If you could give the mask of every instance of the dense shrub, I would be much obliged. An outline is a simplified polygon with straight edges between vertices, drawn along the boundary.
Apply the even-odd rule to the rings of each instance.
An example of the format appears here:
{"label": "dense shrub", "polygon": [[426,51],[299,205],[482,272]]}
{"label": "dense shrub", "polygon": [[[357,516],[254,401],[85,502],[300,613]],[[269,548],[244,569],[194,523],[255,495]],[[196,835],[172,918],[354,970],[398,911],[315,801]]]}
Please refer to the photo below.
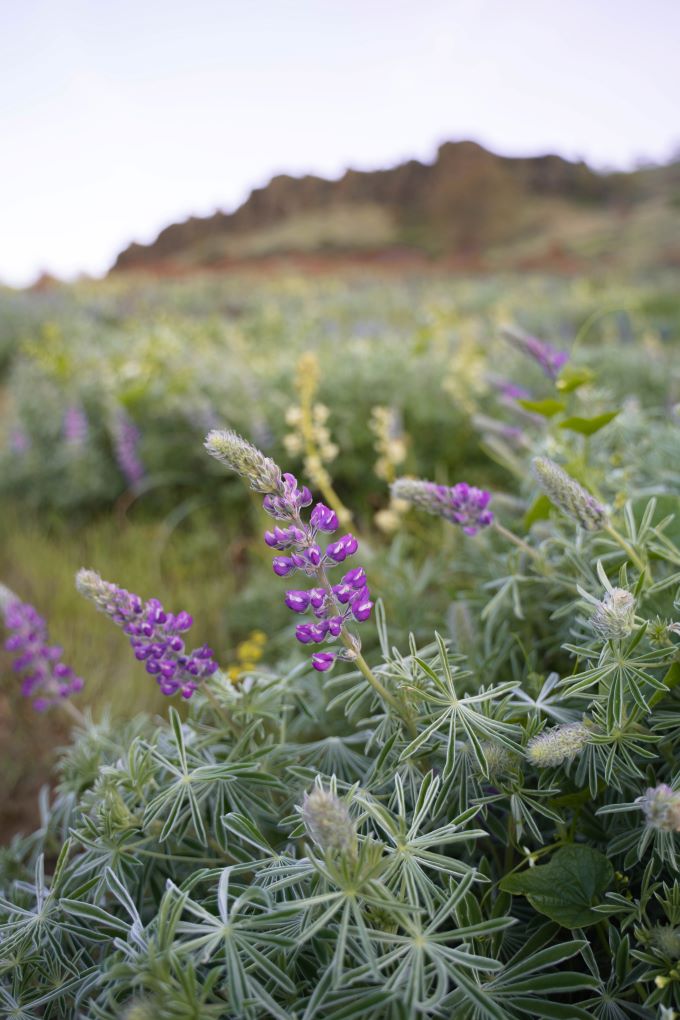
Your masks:
{"label": "dense shrub", "polygon": [[[44,794],[41,829],[6,848],[0,858],[0,1001],[7,1016],[145,1020],[224,1018],[411,1018],[670,1018],[680,1006],[680,887],[676,879],[680,800],[678,704],[680,581],[677,430],[648,400],[617,407],[584,358],[567,361],[526,335],[511,340],[545,372],[540,394],[501,394],[525,418],[509,432],[481,421],[488,451],[512,480],[503,496],[409,480],[393,484],[402,531],[376,579],[363,561],[376,603],[377,644],[357,638],[369,634],[370,597],[356,568],[319,598],[317,620],[343,619],[337,643],[318,642],[322,657],[287,655],[277,667],[207,672],[184,715],[171,706],[167,721],[138,718],[126,726],[85,720],[62,757],[55,795]],[[278,526],[301,532],[268,537],[281,577],[298,567],[316,584],[355,545],[322,536],[339,524],[331,510],[314,510],[317,532],[307,532],[306,491],[280,479],[275,466],[229,434],[213,436],[208,447],[261,493]],[[186,678],[183,647],[168,638],[187,623],[85,574],[79,587],[120,624],[152,675]],[[422,637],[426,587],[455,588],[447,620],[428,638]],[[417,541],[405,522],[422,510],[427,583],[414,595],[409,563]],[[390,631],[404,597],[417,638]],[[312,596],[296,580],[285,602],[297,612]],[[272,576],[270,600],[278,601],[287,583]],[[146,631],[133,622],[143,612]]]}

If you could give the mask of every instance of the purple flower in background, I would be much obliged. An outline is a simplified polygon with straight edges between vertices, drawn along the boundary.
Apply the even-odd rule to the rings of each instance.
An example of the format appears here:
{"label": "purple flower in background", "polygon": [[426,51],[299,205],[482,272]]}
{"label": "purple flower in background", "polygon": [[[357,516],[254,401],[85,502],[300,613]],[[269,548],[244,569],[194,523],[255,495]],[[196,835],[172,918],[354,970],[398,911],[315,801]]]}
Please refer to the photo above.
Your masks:
{"label": "purple flower in background", "polygon": [[19,456],[25,455],[31,447],[31,440],[29,435],[22,427],[14,429],[10,434],[9,439],[9,445],[11,452]]}
{"label": "purple flower in background", "polygon": [[556,379],[562,367],[569,359],[568,353],[557,350],[547,343],[514,327],[504,327],[502,331],[503,337],[518,350],[538,363],[546,375],[552,379]]}
{"label": "purple flower in background", "polygon": [[144,603],[138,596],[103,580],[95,571],[81,570],[76,576],[76,586],[79,592],[92,601],[99,610],[107,614],[128,636],[136,659],[144,663],[147,672],[155,678],[163,694],[169,696],[178,693],[186,700],[191,697],[202,680],[212,675],[218,668],[211,649],[206,645],[187,652],[183,636],[193,625],[193,618],[186,611],[175,614],[167,613],[159,600],[152,598]]}
{"label": "purple flower in background", "polygon": [[490,525],[493,521],[493,513],[487,509],[492,495],[487,491],[479,489],[462,482],[450,487],[429,482],[406,478],[399,478],[391,485],[392,498],[403,500],[427,512],[443,517],[453,523],[461,526],[465,534],[474,535],[481,529]]}
{"label": "purple flower in background", "polygon": [[139,483],[145,475],[145,469],[140,459],[138,451],[140,432],[130,418],[123,410],[119,408],[114,425],[114,444],[117,461],[120,468],[129,485],[133,486]]}
{"label": "purple flower in background", "polygon": [[512,401],[531,398],[531,391],[526,388],[515,383],[511,380],[498,377],[492,376],[488,378],[489,383],[494,387],[503,398]]}
{"label": "purple flower in background", "polygon": [[66,410],[64,414],[63,425],[63,434],[64,440],[69,446],[78,447],[83,446],[87,438],[88,430],[88,419],[83,409],[77,405],[70,405]]}
{"label": "purple flower in background", "polygon": [[84,685],[83,680],[75,674],[73,670],[61,661],[62,649],[58,646],[50,645],[47,624],[34,607],[21,601],[4,587],[0,593],[5,625],[11,636],[5,641],[5,649],[14,655],[13,669],[22,676],[21,694],[33,699],[33,707],[38,711],[43,711],[82,689]]}

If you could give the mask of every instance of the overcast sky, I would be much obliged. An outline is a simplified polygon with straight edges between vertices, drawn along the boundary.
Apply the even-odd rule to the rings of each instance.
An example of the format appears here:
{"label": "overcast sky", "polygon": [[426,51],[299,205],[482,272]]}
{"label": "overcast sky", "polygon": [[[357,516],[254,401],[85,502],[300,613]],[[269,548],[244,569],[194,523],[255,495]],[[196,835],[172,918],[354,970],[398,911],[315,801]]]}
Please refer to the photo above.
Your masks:
{"label": "overcast sky", "polygon": [[62,276],[104,272],[130,240],[151,241],[167,223],[220,208],[231,210],[275,172],[340,174],[347,166],[377,169],[413,156],[430,161],[442,140],[472,138],[506,155],[556,152],[601,166],[629,167],[642,158],[663,161],[680,148],[680,0],[349,0],[0,0],[0,281],[22,285],[44,269]]}

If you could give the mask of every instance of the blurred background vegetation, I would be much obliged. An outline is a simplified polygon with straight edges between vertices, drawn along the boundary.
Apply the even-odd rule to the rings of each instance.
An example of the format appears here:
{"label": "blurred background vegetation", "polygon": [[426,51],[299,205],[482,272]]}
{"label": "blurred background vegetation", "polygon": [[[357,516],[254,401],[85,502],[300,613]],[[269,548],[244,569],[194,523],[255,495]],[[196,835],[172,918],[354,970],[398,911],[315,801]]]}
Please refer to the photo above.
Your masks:
{"label": "blurred background vegetation", "polygon": [[[352,511],[375,592],[384,598],[394,635],[401,640],[412,629],[422,639],[451,619],[451,603],[465,586],[465,569],[456,559],[461,536],[435,520],[391,517],[388,480],[395,473],[489,486],[509,516],[521,512],[522,478],[513,473],[513,450],[535,423],[506,393],[504,380],[515,379],[538,400],[551,388],[539,369],[501,339],[501,324],[512,322],[570,352],[575,363],[594,372],[587,396],[591,410],[619,409],[622,450],[631,439],[637,415],[647,412],[658,422],[654,448],[643,453],[661,477],[675,470],[670,436],[680,389],[677,354],[680,301],[671,271],[624,280],[621,276],[562,277],[546,274],[449,277],[442,271],[394,275],[349,270],[307,278],[297,273],[160,279],[115,275],[104,281],[0,291],[0,496],[3,508],[1,580],[48,618],[52,640],[64,646],[64,657],[87,682],[78,704],[124,717],[161,708],[156,686],[131,656],[125,637],[75,594],[72,575],[83,564],[145,597],[156,596],[171,610],[187,609],[194,617],[196,642],[209,642],[223,667],[238,666],[238,646],[255,628],[265,631],[264,663],[296,658],[288,615],[273,585],[260,508],[241,483],[203,453],[202,438],[211,427],[233,427],[301,476],[309,453],[300,430],[300,406],[309,407],[317,471],[327,471],[337,498]],[[20,824],[38,783],[47,779],[52,748],[67,735],[57,711],[38,718],[20,697],[7,654],[3,654],[0,723],[9,830]]]}

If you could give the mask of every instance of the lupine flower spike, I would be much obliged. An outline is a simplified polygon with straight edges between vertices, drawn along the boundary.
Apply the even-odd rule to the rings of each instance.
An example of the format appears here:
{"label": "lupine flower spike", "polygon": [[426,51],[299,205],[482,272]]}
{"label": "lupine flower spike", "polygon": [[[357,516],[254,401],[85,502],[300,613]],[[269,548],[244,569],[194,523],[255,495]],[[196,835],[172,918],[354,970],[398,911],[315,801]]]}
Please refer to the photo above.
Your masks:
{"label": "lupine flower spike", "polygon": [[46,621],[32,605],[23,602],[8,589],[0,585],[0,609],[3,613],[5,625],[10,634],[5,643],[5,649],[15,655],[13,669],[23,676],[21,690],[23,696],[32,698],[33,707],[38,711],[43,711],[54,705],[64,702],[69,696],[83,689],[84,682],[72,669],[61,661],[62,647],[50,645]]}
{"label": "lupine flower spike", "polygon": [[86,441],[88,433],[88,420],[86,414],[80,406],[76,405],[70,405],[66,410],[64,414],[63,425],[63,436],[66,444],[71,447],[81,447]]}
{"label": "lupine flower spike", "polygon": [[553,504],[585,530],[594,531],[605,529],[608,524],[608,516],[604,506],[582,486],[557,464],[548,458],[542,457],[532,460],[532,471],[540,487]]}
{"label": "lupine flower spike", "polygon": [[114,426],[114,445],[118,464],[126,480],[131,487],[137,484],[144,478],[145,469],[138,452],[140,433],[137,427],[121,408],[117,414]]}
{"label": "lupine flower spike", "polygon": [[312,504],[312,494],[306,486],[299,487],[296,477],[289,473],[282,474],[274,462],[233,432],[214,432],[209,433],[205,444],[208,451],[250,481],[251,486],[264,494],[263,509],[280,524],[265,532],[264,542],[279,554],[273,557],[272,569],[279,578],[298,573],[317,580],[317,586],[307,589],[289,589],[284,600],[291,611],[300,614],[310,612],[316,622],[302,623],[296,627],[296,638],[304,645],[325,644],[342,638],[346,647],[339,651],[319,650],[310,657],[314,669],[324,673],[333,666],[337,658],[355,658],[360,646],[358,639],[347,630],[347,624],[364,622],[370,618],[373,606],[364,569],[358,566],[343,574],[339,583],[331,585],[326,573],[356,553],[359,543],[351,533],[321,547],[320,538],[336,534],[339,527],[338,514],[321,502],[314,506],[306,523],[301,513]]}
{"label": "lupine flower spike", "polygon": [[462,482],[450,487],[435,484],[431,482],[399,477],[390,487],[393,498],[405,501],[429,513],[440,516],[453,523],[461,526],[465,534],[474,535],[481,529],[493,523],[494,515],[488,508],[491,497],[490,493]]}
{"label": "lupine flower spike", "polygon": [[163,694],[170,696],[179,692],[184,699],[190,698],[203,680],[215,673],[218,668],[211,650],[206,644],[190,652],[186,651],[183,636],[193,625],[193,618],[186,611],[175,614],[167,613],[155,597],[144,602],[138,596],[102,579],[95,571],[83,569],[76,576],[76,589],[91,601],[128,635],[136,659],[144,662],[147,672],[155,678]]}
{"label": "lupine flower spike", "polygon": [[539,339],[515,327],[505,326],[502,330],[502,336],[518,350],[535,361],[549,378],[556,379],[561,369],[569,359],[569,355],[565,352],[559,351],[546,342]]}

